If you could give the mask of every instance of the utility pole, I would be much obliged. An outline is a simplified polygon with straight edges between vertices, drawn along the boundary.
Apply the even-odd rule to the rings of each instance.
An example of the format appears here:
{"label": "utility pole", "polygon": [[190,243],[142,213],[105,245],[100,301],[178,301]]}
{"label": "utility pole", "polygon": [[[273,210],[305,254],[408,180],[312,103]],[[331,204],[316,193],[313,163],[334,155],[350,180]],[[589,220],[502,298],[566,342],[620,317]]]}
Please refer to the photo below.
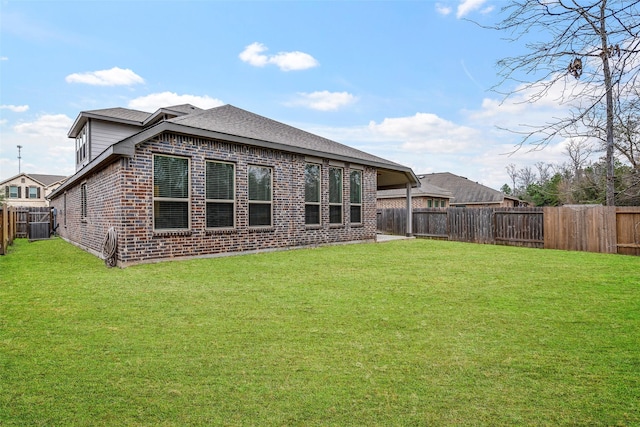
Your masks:
{"label": "utility pole", "polygon": [[21,145],[17,145],[18,151],[18,158],[19,164],[18,162],[19,168],[19,175],[21,172],[21,150],[22,146]]}

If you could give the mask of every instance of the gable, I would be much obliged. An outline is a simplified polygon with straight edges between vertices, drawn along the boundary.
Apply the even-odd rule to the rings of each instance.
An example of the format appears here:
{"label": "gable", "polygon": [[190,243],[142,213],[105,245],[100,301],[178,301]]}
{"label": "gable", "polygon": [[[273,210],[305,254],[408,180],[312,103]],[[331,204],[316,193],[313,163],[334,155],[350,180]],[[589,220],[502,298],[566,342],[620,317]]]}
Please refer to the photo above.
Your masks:
{"label": "gable", "polygon": [[205,110],[187,104],[163,108],[153,114],[121,108],[95,110],[81,113],[69,132],[69,137],[75,137],[89,119],[101,120],[115,128],[129,125],[131,133],[116,141],[117,137],[101,146],[99,152],[93,148],[87,164],[76,172],[53,196],[79,179],[95,170],[99,170],[119,158],[134,156],[137,145],[154,138],[166,132],[192,137],[233,142],[240,144],[358,164],[374,167],[378,170],[378,189],[405,188],[407,184],[415,187],[420,185],[418,179],[410,168],[348,146],[230,105],[226,105]]}

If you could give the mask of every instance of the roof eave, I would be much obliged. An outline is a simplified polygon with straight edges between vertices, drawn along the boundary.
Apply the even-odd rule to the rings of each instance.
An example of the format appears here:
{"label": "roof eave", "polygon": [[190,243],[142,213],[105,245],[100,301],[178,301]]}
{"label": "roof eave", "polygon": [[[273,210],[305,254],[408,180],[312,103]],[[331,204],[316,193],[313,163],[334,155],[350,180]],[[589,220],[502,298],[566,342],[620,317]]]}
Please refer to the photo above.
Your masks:
{"label": "roof eave", "polygon": [[412,188],[419,187],[421,183],[411,168],[399,165],[386,163],[329,153],[298,147],[294,147],[282,144],[197,128],[191,127],[169,122],[163,121],[110,146],[91,162],[64,182],[50,197],[55,197],[83,177],[93,171],[97,171],[120,157],[126,156],[130,157],[134,155],[136,145],[152,138],[165,132],[171,132],[191,136],[214,139],[219,139],[231,142],[290,152],[369,166],[378,169],[378,179],[380,183],[380,176],[387,178],[389,183],[378,187],[378,190],[406,188],[406,184],[410,184]]}
{"label": "roof eave", "polygon": [[97,172],[110,164],[117,159],[126,155],[120,150],[116,148],[116,144],[104,150],[100,155],[65,181],[53,192],[47,197],[50,200],[57,197],[78,181],[82,179],[92,172]]}
{"label": "roof eave", "polygon": [[75,138],[88,120],[89,119],[94,119],[130,125],[138,126],[142,126],[143,122],[109,116],[102,115],[91,112],[81,112],[76,119],[70,129],[67,135],[70,138]]}
{"label": "roof eave", "polygon": [[391,171],[403,173],[406,178],[403,183],[378,188],[382,189],[405,188],[407,183],[411,183],[411,187],[420,187],[420,181],[410,168],[403,166],[330,153],[299,147],[295,147],[283,144],[229,134],[187,126],[170,122],[162,122],[115,144],[123,155],[134,155],[136,145],[164,132],[169,132],[212,139],[219,139],[240,144],[256,146],[305,155],[319,157],[374,167],[380,171]]}

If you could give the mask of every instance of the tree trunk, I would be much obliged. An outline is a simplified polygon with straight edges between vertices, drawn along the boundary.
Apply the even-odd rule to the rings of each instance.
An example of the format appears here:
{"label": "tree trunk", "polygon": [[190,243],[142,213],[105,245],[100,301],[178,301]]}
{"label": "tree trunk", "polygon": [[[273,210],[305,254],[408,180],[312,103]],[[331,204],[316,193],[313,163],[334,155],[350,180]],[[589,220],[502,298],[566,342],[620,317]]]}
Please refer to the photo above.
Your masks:
{"label": "tree trunk", "polygon": [[603,62],[603,69],[606,94],[606,139],[607,137],[606,147],[606,206],[615,206],[615,174],[614,151],[614,121],[613,86],[610,66],[609,61],[609,53],[607,35],[605,24],[606,18],[606,12],[605,7],[607,2],[603,1],[601,6],[600,21],[600,32],[602,47],[601,57]]}

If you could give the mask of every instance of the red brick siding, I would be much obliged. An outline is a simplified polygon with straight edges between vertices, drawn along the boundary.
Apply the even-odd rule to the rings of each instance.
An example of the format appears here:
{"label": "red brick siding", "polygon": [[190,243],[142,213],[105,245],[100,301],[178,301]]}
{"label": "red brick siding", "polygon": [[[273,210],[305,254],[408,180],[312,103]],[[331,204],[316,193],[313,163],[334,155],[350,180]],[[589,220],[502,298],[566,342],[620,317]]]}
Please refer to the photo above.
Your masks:
{"label": "red brick siding", "polygon": [[[113,225],[118,231],[118,262],[122,265],[157,259],[197,256],[230,252],[271,249],[374,239],[376,230],[376,169],[366,167],[363,172],[362,224],[349,224],[349,164],[344,164],[343,185],[343,225],[329,225],[328,186],[328,161],[324,159],[322,169],[321,226],[305,227],[304,186],[305,156],[220,141],[165,134],[155,139],[139,144],[133,157],[118,161],[87,179],[88,197],[88,214],[86,222],[80,221],[80,183],[67,192],[67,212],[61,212],[64,197],[58,197],[52,202],[67,219],[67,227],[61,226],[60,235],[94,252],[101,252],[102,242],[108,228]],[[190,158],[191,184],[191,229],[183,232],[153,232],[153,154],[168,154]],[[231,230],[206,230],[205,175],[205,160],[220,160],[234,163],[236,176],[236,227]],[[249,165],[267,166],[273,169],[273,226],[266,228],[248,227],[248,194],[247,171]],[[62,215],[59,223],[64,224]]]}
{"label": "red brick siding", "polygon": [[[444,199],[423,197],[412,197],[412,208],[417,209],[435,207],[435,206],[433,201],[438,200],[438,207],[442,207],[442,202],[445,202],[446,206],[443,207],[447,207],[449,206],[448,199]],[[389,209],[406,208],[406,198],[402,197],[403,198],[382,198],[377,200],[377,209]],[[432,206],[427,205],[429,200],[432,200]]]}

